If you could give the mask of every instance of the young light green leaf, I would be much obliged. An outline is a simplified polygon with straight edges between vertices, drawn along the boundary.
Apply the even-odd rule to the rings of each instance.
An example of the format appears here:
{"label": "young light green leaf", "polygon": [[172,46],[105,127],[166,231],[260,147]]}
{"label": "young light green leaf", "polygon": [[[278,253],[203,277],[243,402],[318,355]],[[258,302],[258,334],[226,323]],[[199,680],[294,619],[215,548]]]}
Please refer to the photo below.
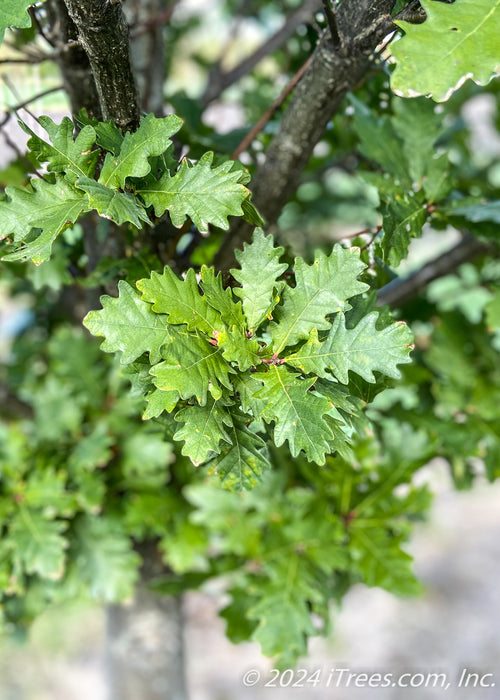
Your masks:
{"label": "young light green leaf", "polygon": [[0,239],[12,234],[14,243],[18,245],[16,251],[4,256],[3,260],[26,260],[30,258],[38,264],[50,257],[52,244],[59,234],[75,222],[81,214],[89,209],[87,197],[81,192],[72,187],[62,176],[56,176],[55,184],[42,180],[31,180],[32,191],[10,187],[5,188],[8,199],[0,201]]}
{"label": "young light green leaf", "polygon": [[500,34],[500,0],[461,0],[453,4],[440,3],[429,0],[420,0],[428,19],[422,24],[412,24],[405,22],[396,22],[405,32],[405,36],[391,45],[391,52],[397,64],[391,78],[391,88],[398,94],[407,97],[422,95],[432,96],[438,102],[446,101],[457,88],[468,78],[481,85],[486,85],[494,75],[500,71],[500,61],[498,51],[498,38]]}
{"label": "young light green leaf", "polygon": [[38,120],[49,136],[51,144],[46,142],[38,136],[25,124],[21,121],[18,122],[25,132],[32,136],[28,141],[28,146],[40,162],[48,162],[47,170],[55,172],[65,172],[67,180],[73,184],[81,176],[92,178],[100,151],[92,150],[96,137],[96,132],[92,126],[85,126],[73,140],[74,124],[68,117],[64,117],[59,125],[55,124],[50,117],[41,115]]}
{"label": "young light green leaf", "polygon": [[127,177],[144,177],[150,172],[151,168],[148,158],[161,155],[172,143],[169,137],[176,133],[182,127],[182,120],[174,115],[169,115],[163,118],[157,118],[153,114],[149,114],[141,120],[139,128],[133,133],[128,132],[124,138],[118,155],[107,154],[98,182],[108,187],[116,189],[124,187]]}
{"label": "young light green leaf", "polygon": [[230,366],[224,361],[220,348],[215,347],[202,338],[184,331],[178,330],[175,341],[165,348],[163,352],[164,361],[151,367],[151,373],[155,378],[154,383],[160,389],[170,391],[177,391],[183,400],[195,397],[200,405],[205,406],[208,392],[217,400],[222,396],[222,387],[231,388],[229,375],[232,371]]}
{"label": "young light green leaf", "polygon": [[265,319],[269,317],[279,300],[279,292],[284,284],[276,281],[287,269],[287,263],[279,263],[279,258],[284,252],[284,247],[274,247],[274,241],[272,236],[265,236],[260,228],[254,232],[251,244],[244,243],[244,251],[235,250],[235,255],[241,269],[232,269],[231,274],[242,287],[233,289],[234,293],[242,299],[243,309],[247,320],[248,330],[253,333]]}
{"label": "young light green leaf", "polygon": [[232,420],[225,406],[221,402],[209,397],[205,406],[189,406],[177,412],[174,419],[183,424],[173,436],[174,440],[185,440],[182,450],[182,454],[189,456],[195,465],[205,462],[214,453],[220,452],[220,441],[231,444],[231,439],[226,429],[232,427]]}
{"label": "young light green leaf", "polygon": [[117,299],[106,295],[101,297],[102,309],[89,312],[83,322],[86,327],[93,335],[106,337],[100,348],[106,352],[116,352],[121,351],[121,363],[126,364],[131,363],[145,352],[149,352],[153,363],[160,361],[160,349],[166,344],[172,341],[172,330],[168,328],[166,316],[153,312],[149,304],[141,299],[138,293],[124,280],[118,282],[119,295]]}
{"label": "young light green leaf", "polygon": [[254,339],[249,339],[243,332],[238,329],[226,329],[217,334],[217,340],[218,346],[222,349],[224,358],[227,362],[236,363],[241,371],[245,371],[260,364],[262,361],[258,354],[260,347],[258,341]]}
{"label": "young light green leaf", "polygon": [[143,185],[137,188],[137,192],[142,196],[147,206],[153,205],[157,218],[168,210],[173,225],[180,228],[188,215],[199,230],[206,232],[210,223],[225,230],[229,228],[228,216],[232,215],[239,216],[243,214],[242,203],[249,195],[249,190],[240,183],[240,173],[232,170],[232,162],[228,161],[212,169],[213,153],[209,152],[203,155],[197,163],[191,166],[185,158],[182,162],[179,169],[173,177],[166,171],[158,182],[153,178]]}
{"label": "young light green leaf", "polygon": [[323,378],[331,378],[332,373],[343,385],[349,382],[348,372],[352,371],[371,383],[375,382],[374,370],[391,377],[400,377],[397,365],[410,362],[409,354],[413,347],[411,333],[405,323],[395,323],[380,330],[376,328],[379,313],[373,312],[362,318],[355,328],[346,330],[344,314],[338,314],[326,339],[320,342],[316,329],[312,330],[308,341],[295,353],[287,358],[287,363],[307,373],[312,373]]}
{"label": "young light green leaf", "polygon": [[142,293],[142,299],[153,304],[152,309],[157,313],[168,314],[169,324],[186,324],[189,330],[198,330],[210,336],[215,337],[217,332],[223,330],[220,313],[209,304],[208,297],[201,295],[194,270],[190,268],[187,273],[185,279],[178,278],[170,267],[166,266],[162,274],[153,271],[150,279],[146,278],[138,281],[137,286]]}
{"label": "young light green leaf", "polygon": [[231,446],[223,449],[221,454],[213,459],[209,465],[211,473],[217,474],[223,487],[228,490],[237,492],[254,488],[260,481],[264,472],[271,468],[265,443],[262,438],[246,427],[245,417],[233,413],[232,423],[228,430]]}
{"label": "young light green leaf", "polygon": [[90,208],[94,208],[102,216],[111,220],[120,225],[126,222],[130,222],[139,230],[142,226],[141,221],[147,224],[151,223],[147,215],[141,202],[132,194],[122,192],[109,188],[90,178],[81,176],[76,182],[76,186],[87,193]]}
{"label": "young light green leaf", "polygon": [[364,270],[365,265],[360,259],[359,249],[345,249],[335,244],[330,257],[321,252],[317,256],[312,265],[307,265],[300,257],[296,261],[295,269],[296,285],[294,289],[286,287],[283,292],[283,304],[275,308],[275,321],[270,325],[273,353],[279,354],[285,346],[290,346],[307,337],[312,329],[327,330],[331,324],[325,319],[326,315],[350,308],[347,299],[368,290],[368,285],[357,280],[357,276]]}
{"label": "young light green leaf", "polygon": [[256,375],[265,387],[256,392],[255,397],[265,402],[261,416],[267,423],[274,421],[274,442],[278,447],[288,440],[291,454],[296,457],[302,449],[309,460],[321,465],[325,463],[325,454],[331,451],[332,432],[323,416],[331,410],[331,403],[324,397],[315,395],[309,391],[316,378],[305,380],[281,366],[270,366],[268,372]]}
{"label": "young light green leaf", "polygon": [[201,269],[201,280],[200,284],[204,297],[210,306],[219,313],[225,325],[232,329],[236,329],[243,332],[246,330],[246,319],[242,309],[241,302],[236,302],[233,297],[231,287],[223,288],[222,276],[219,272],[216,276],[214,268],[203,265]]}

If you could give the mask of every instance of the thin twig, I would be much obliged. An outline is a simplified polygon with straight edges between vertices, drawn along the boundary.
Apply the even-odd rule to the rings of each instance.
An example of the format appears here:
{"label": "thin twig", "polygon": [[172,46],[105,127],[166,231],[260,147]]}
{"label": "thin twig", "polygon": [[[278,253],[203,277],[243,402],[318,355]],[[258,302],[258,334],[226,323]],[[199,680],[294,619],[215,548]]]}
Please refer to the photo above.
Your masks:
{"label": "thin twig", "polygon": [[241,142],[231,155],[231,159],[236,159],[247,149],[269,121],[277,110],[283,103],[287,96],[293,91],[312,61],[312,56],[310,56],[292,78],[286,86],[280,95],[265,112],[259,120]]}
{"label": "thin twig", "polygon": [[133,40],[151,31],[155,30],[159,26],[166,24],[170,21],[173,11],[178,0],[173,0],[165,10],[143,23],[130,34],[130,39]]}
{"label": "thin twig", "polygon": [[419,294],[434,280],[454,272],[460,265],[481,255],[489,252],[492,248],[478,239],[467,233],[457,245],[426,264],[412,274],[405,278],[396,278],[379,290],[377,296],[377,306],[387,304],[393,307],[401,307]]}
{"label": "thin twig", "polygon": [[[38,121],[37,117],[30,112],[26,107],[31,103],[47,95],[64,89],[64,85],[59,85],[43,91],[25,100],[23,100],[8,109],[4,118],[0,123],[0,129],[7,123],[11,116],[19,110],[23,109],[29,113],[36,121]],[[6,76],[2,76],[2,78],[16,98],[19,99],[17,91]]]}
{"label": "thin twig", "polygon": [[2,135],[7,145],[16,155],[18,159],[25,163],[28,172],[32,172],[36,174],[39,179],[45,179],[43,175],[36,169],[31,161],[27,157],[25,152],[21,150],[17,144],[10,138],[7,131],[3,131]]}
{"label": "thin twig", "polygon": [[48,44],[54,48],[55,48],[55,42],[46,34],[42,24],[39,19],[37,9],[40,8],[31,7],[27,10],[30,16],[39,33]]}
{"label": "thin twig", "polygon": [[308,0],[286,19],[285,23],[279,30],[260,46],[249,56],[225,74],[219,70],[211,71],[208,85],[202,98],[202,103],[206,106],[211,102],[219,97],[223,91],[246,75],[250,73],[261,60],[279,48],[293,33],[299,25],[305,22],[321,9],[321,0]]}
{"label": "thin twig", "polygon": [[41,54],[38,56],[27,56],[24,58],[12,58],[0,59],[0,64],[38,64],[44,62],[48,60],[52,60],[53,56],[48,54]]}

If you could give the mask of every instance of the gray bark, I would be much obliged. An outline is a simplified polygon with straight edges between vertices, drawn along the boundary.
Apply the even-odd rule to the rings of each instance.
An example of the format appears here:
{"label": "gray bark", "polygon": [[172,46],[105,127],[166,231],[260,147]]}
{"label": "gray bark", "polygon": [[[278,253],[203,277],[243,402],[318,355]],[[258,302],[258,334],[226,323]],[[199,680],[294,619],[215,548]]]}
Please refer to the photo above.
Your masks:
{"label": "gray bark", "polygon": [[[328,123],[339,107],[347,93],[355,87],[365,75],[373,53],[380,42],[394,27],[390,15],[395,0],[344,0],[335,14],[337,36],[333,37],[331,31],[326,29],[315,50],[311,63],[305,72],[285,113],[278,132],[267,150],[265,162],[257,172],[250,186],[253,192],[253,201],[269,227],[275,223],[291,193],[296,189],[302,172],[307,164],[314,148],[326,130]],[[234,249],[242,247],[243,242],[249,240],[253,227],[239,220],[229,234],[215,261],[217,267],[227,271],[234,263]]]}
{"label": "gray bark", "polygon": [[96,86],[103,117],[107,120],[113,120],[124,131],[133,131],[139,126],[140,112],[136,88],[129,55],[128,29],[119,0],[64,0],[68,12],[78,31],[78,39],[89,59]]}
{"label": "gray bark", "polygon": [[60,69],[65,90],[70,100],[72,113],[78,112],[81,108],[85,108],[91,117],[102,118],[102,114],[97,90],[87,54],[78,42],[78,32],[74,23],[69,16],[63,0],[51,0],[47,4],[47,11],[52,26],[58,28],[58,36],[57,40],[60,45],[60,49],[57,53],[57,63]]}

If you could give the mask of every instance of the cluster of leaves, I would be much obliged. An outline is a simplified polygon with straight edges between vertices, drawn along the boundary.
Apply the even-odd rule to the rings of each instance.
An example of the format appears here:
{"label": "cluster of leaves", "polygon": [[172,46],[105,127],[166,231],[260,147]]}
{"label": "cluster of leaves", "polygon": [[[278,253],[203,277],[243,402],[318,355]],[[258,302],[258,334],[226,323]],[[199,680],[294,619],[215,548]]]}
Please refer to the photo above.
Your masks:
{"label": "cluster of leaves", "polygon": [[[391,377],[399,377],[398,364],[408,362],[412,336],[404,323],[390,323],[358,298],[369,286],[357,279],[365,268],[358,249],[346,249],[336,245],[329,256],[319,253],[311,265],[298,258],[292,272],[278,260],[284,249],[273,246],[273,239],[257,229],[252,243],[237,255],[240,268],[231,271],[239,286],[223,288],[221,275],[216,276],[212,267],[202,267],[199,283],[192,269],[181,281],[169,267],[137,282],[138,292],[122,280],[118,298],[102,297],[103,310],[89,312],[84,323],[93,334],[106,337],[101,349],[110,352],[121,351],[121,362],[130,366],[131,375],[140,376],[148,403],[145,418],[157,417],[167,410],[179,425],[173,437],[184,442],[182,452],[196,464],[209,463],[227,489],[252,488],[269,465],[266,444],[259,435],[264,424],[273,425],[272,438],[278,447],[287,441],[293,457],[303,451],[308,460],[324,465],[325,455],[335,451],[344,452],[351,439],[360,407],[349,378],[350,371],[369,383],[376,383],[375,371]],[[293,272],[293,287],[279,277]]]}
{"label": "cluster of leaves", "polygon": [[443,116],[430,101],[423,98],[408,100],[393,98],[390,113],[378,114],[352,95],[350,100],[354,108],[354,126],[359,139],[358,150],[365,160],[364,168],[358,172],[364,180],[378,189],[379,209],[382,216],[381,231],[375,241],[374,252],[383,263],[396,269],[407,256],[412,239],[420,237],[426,223],[439,230],[449,226],[468,231],[487,240],[496,240],[499,219],[499,199],[491,199],[483,173],[481,184],[474,187],[475,195],[471,195],[470,172],[464,183],[458,168],[451,165],[445,145],[447,137]]}
{"label": "cluster of leaves", "polygon": [[500,349],[500,270],[497,261],[486,258],[479,266],[463,265],[458,273],[435,281],[428,289],[425,323],[421,311],[415,324],[416,365],[403,369],[403,380],[399,385],[377,396],[369,410],[374,418],[374,411],[379,412],[377,420],[384,416],[411,423],[416,429],[425,431],[436,455],[447,459],[454,482],[458,488],[469,488],[477,477],[484,473],[490,482],[499,477],[500,433],[497,396],[500,388],[500,375],[498,357]]}
{"label": "cluster of leaves", "polygon": [[178,579],[157,580],[158,589],[167,593],[175,591],[187,566],[196,561],[197,575],[193,572],[183,580],[196,585],[206,577],[224,573],[231,601],[221,613],[227,623],[227,634],[234,643],[250,639],[260,643],[264,654],[277,657],[277,663],[288,668],[307,653],[307,641],[310,636],[329,633],[331,621],[330,603],[337,603],[351,586],[358,582],[381,587],[397,595],[414,595],[421,589],[412,571],[411,557],[403,550],[414,520],[422,518],[430,504],[430,492],[426,486],[411,486],[404,494],[398,486],[409,481],[413,473],[427,461],[430,451],[426,436],[400,424],[388,423],[378,439],[373,434],[357,441],[352,460],[328,457],[326,467],[319,470],[301,457],[292,460],[286,451],[271,449],[276,471],[268,472],[258,486],[239,495],[221,490],[212,481],[186,486],[185,495],[193,508],[187,527],[164,535],[165,558],[178,575]]}
{"label": "cluster of leaves", "polygon": [[95,209],[99,215],[120,225],[129,223],[138,229],[167,213],[173,225],[180,228],[188,216],[200,232],[206,231],[209,224],[225,229],[229,226],[227,217],[231,215],[249,216],[254,222],[257,215],[249,200],[250,193],[243,183],[248,183],[249,176],[243,166],[229,160],[213,167],[213,153],[206,153],[194,165],[183,159],[178,167],[172,156],[173,146],[170,137],[180,129],[182,121],[174,115],[158,118],[151,114],[144,117],[136,132],[124,134],[112,122],[98,122],[80,113],[79,122],[81,129],[74,138],[75,124],[66,116],[58,126],[46,115],[38,120],[49,136],[49,142],[44,141],[21,122],[21,126],[30,134],[28,145],[38,162],[45,163],[49,174],[45,179],[37,178],[30,181],[27,188],[6,187],[6,198],[0,201],[0,222],[1,238],[13,239],[2,259],[9,261],[31,259],[38,264],[49,259],[54,240],[85,213]]}
{"label": "cluster of leaves", "polygon": [[60,327],[47,342],[35,335],[16,345],[16,353],[9,367],[8,379],[10,390],[22,407],[22,417],[14,418],[9,402],[5,404],[6,420],[0,424],[0,499],[1,525],[0,608],[5,621],[11,624],[25,623],[40,613],[49,603],[87,595],[105,602],[122,600],[131,596],[137,579],[140,560],[122,526],[120,513],[114,505],[125,491],[140,492],[144,489],[160,488],[168,479],[168,465],[172,460],[171,446],[164,438],[164,430],[157,424],[143,424],[137,420],[138,400],[130,397],[119,375],[109,362],[104,362],[96,343],[90,343],[81,330]]}
{"label": "cluster of leaves", "polygon": [[[500,435],[496,395],[500,338],[498,271],[491,260],[434,283],[418,309],[404,309],[416,336],[416,363],[407,364],[413,337],[407,327],[375,308],[375,294],[366,295],[379,261],[397,267],[426,221],[439,228],[451,225],[491,239],[497,236],[500,206],[482,180],[460,179],[448,156],[439,152],[448,135],[429,101],[394,99],[385,111],[377,105],[385,88],[378,87],[374,105],[353,100],[355,130],[343,126],[324,137],[352,153],[357,135],[367,181],[378,189],[383,227],[371,259],[369,251],[337,247],[316,255],[312,265],[299,258],[291,270],[280,258],[283,251],[259,230],[239,257],[233,285],[226,287],[211,267],[179,278],[168,267],[132,285],[120,281],[118,297],[102,297],[103,309],[89,313],[85,324],[94,335],[104,336],[103,351],[120,353],[120,368],[77,330],[59,329],[35,345],[21,338],[6,382],[23,407],[23,419],[8,414],[0,429],[1,610],[8,624],[32,619],[51,602],[87,594],[106,603],[129,598],[138,576],[140,543],[155,540],[169,573],[156,586],[166,593],[182,591],[222,574],[229,585],[230,602],[223,613],[232,640],[254,639],[287,667],[306,652],[308,636],[329,630],[329,602],[338,600],[358,581],[402,595],[419,591],[404,546],[414,520],[424,515],[431,499],[428,490],[411,484],[413,473],[437,454],[449,459],[457,485],[469,486],[481,459],[491,480],[498,477]],[[140,228],[167,216],[179,228],[188,217],[200,230],[228,227],[228,215],[259,219],[249,200],[247,172],[234,162],[217,163],[205,150],[218,140],[198,110],[183,132],[198,163],[174,161],[171,139],[181,126],[179,118],[146,116],[135,134],[124,135],[111,123],[100,123],[81,113],[77,138],[73,121],[41,119],[48,141],[30,132],[29,148],[49,174],[22,189],[12,185],[0,201],[0,232],[14,242],[3,246],[6,260],[46,261],[24,277],[40,287],[50,279],[53,290],[71,281],[60,247],[81,215],[95,208],[103,219]],[[398,61],[392,88],[446,97],[467,71],[482,84],[494,73],[499,1],[458,0],[452,4],[423,2],[429,18],[422,26],[404,25],[406,35],[390,49]],[[27,26],[29,0],[5,0],[0,11],[0,35],[7,25]],[[84,286],[115,278],[124,261],[107,259]],[[125,261],[131,283],[144,275],[136,258]],[[398,386],[380,393],[387,377],[399,377],[398,364],[406,364]],[[246,95],[254,110],[261,109],[253,86]],[[122,375],[131,379],[135,395],[126,394]],[[219,137],[220,150],[237,145]],[[147,400],[144,422],[136,419]],[[308,198],[308,216],[316,204]]]}
{"label": "cluster of leaves", "polygon": [[171,594],[223,574],[232,600],[223,612],[232,640],[258,640],[266,654],[279,655],[286,666],[306,652],[307,638],[329,630],[329,601],[338,601],[351,584],[360,581],[406,596],[419,591],[404,544],[411,531],[411,521],[427,509],[430,497],[427,487],[412,487],[403,494],[399,488],[428,459],[429,447],[425,434],[388,422],[378,436],[364,429],[346,459],[328,456],[326,466],[319,470],[302,457],[292,459],[288,450],[270,447],[274,470],[267,472],[254,490],[237,493],[221,490],[217,482],[174,451],[160,422],[137,420],[140,396],[132,397],[125,389],[119,365],[110,362],[81,331],[62,327],[55,331],[47,345],[37,336],[18,341],[9,371],[10,388],[24,404],[25,418],[5,421],[0,431],[0,467],[2,556],[0,609],[4,628],[26,624],[49,605],[82,596],[105,602],[119,602],[130,597],[138,576],[140,543],[154,538],[170,574],[154,582],[158,590]]}

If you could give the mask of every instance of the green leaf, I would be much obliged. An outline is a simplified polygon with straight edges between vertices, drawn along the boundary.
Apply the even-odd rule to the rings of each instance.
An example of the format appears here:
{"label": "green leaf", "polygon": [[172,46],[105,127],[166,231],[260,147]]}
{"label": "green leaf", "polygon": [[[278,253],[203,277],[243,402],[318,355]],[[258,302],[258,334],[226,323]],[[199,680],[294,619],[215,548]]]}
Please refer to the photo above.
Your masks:
{"label": "green leaf", "polygon": [[218,346],[222,348],[224,359],[229,362],[236,362],[240,370],[244,371],[253,366],[259,365],[261,361],[258,356],[259,346],[258,341],[249,339],[246,330],[246,319],[243,313],[241,302],[235,302],[231,288],[222,288],[222,274],[215,275],[214,269],[203,266],[201,272],[201,286],[204,296],[210,306],[220,314],[224,325],[221,331],[214,331]]}
{"label": "green leaf", "polygon": [[124,135],[114,122],[110,121],[101,122],[96,118],[90,118],[85,108],[76,113],[75,122],[82,127],[91,126],[95,129],[97,144],[106,150],[116,155],[119,154],[124,139]]}
{"label": "green leaf", "polygon": [[391,45],[391,52],[397,64],[391,78],[391,87],[396,93],[406,97],[413,97],[417,95],[427,95],[439,102],[446,101],[457,88],[468,78],[481,85],[486,85],[500,69],[498,50],[498,38],[500,34],[500,0],[460,0],[453,5],[423,0],[421,4],[427,15],[426,22],[417,25],[404,22],[396,22],[405,32],[405,36]]}
{"label": "green leaf", "polygon": [[209,397],[205,406],[189,406],[177,412],[174,419],[183,424],[172,437],[176,440],[185,440],[182,450],[182,454],[189,456],[195,465],[205,462],[211,455],[220,451],[219,445],[222,440],[231,444],[231,439],[226,429],[228,427],[232,427],[232,421],[225,407],[221,402]]}
{"label": "green leaf", "polygon": [[325,453],[331,452],[332,431],[323,417],[331,408],[331,404],[326,398],[312,394],[310,390],[315,381],[315,378],[305,380],[281,366],[270,366],[269,371],[258,375],[258,379],[265,386],[254,395],[265,403],[260,417],[269,423],[274,421],[274,442],[278,447],[288,440],[291,454],[296,457],[302,449],[310,462],[314,461],[318,464],[325,464]]}
{"label": "green leaf", "polygon": [[55,467],[45,467],[47,468],[34,470],[29,476],[24,489],[18,489],[18,493],[22,499],[23,506],[27,506],[30,509],[39,509],[44,518],[51,519],[57,516],[68,517],[74,513],[74,500],[72,494],[68,493],[66,489],[67,474],[63,470],[56,471]]}
{"label": "green leaf", "polygon": [[18,244],[17,250],[4,256],[2,260],[26,260],[30,258],[38,264],[50,257],[52,244],[59,234],[74,223],[84,211],[89,209],[87,198],[84,194],[74,188],[60,176],[56,176],[55,184],[42,180],[31,180],[32,191],[10,187],[6,188],[7,200],[0,201],[0,224],[1,238],[13,233],[14,244]]}
{"label": "green leaf", "polygon": [[307,337],[312,329],[327,330],[331,324],[325,319],[326,315],[351,308],[346,299],[368,290],[368,285],[357,280],[357,276],[365,269],[365,265],[360,259],[360,249],[345,249],[336,244],[330,256],[320,252],[317,256],[312,265],[308,265],[300,258],[296,259],[295,269],[296,285],[294,289],[286,287],[283,292],[283,304],[276,307],[274,316],[276,321],[271,324],[270,329],[274,353],[279,354],[285,346],[290,346]]}
{"label": "green leaf", "polygon": [[354,125],[360,140],[359,151],[369,159],[376,162],[387,172],[392,174],[402,185],[410,187],[411,183],[404,151],[400,140],[389,117],[376,117],[374,113],[369,107],[354,96],[350,94],[349,99],[354,106]]}
{"label": "green leaf", "polygon": [[410,362],[409,353],[413,349],[411,333],[405,323],[395,323],[377,331],[378,312],[367,314],[353,329],[346,329],[344,314],[338,314],[325,341],[319,341],[317,331],[313,329],[307,342],[294,354],[286,358],[288,364],[301,369],[304,373],[313,373],[320,377],[331,378],[332,373],[342,384],[348,384],[349,379],[348,372],[353,371],[372,384],[376,381],[373,371],[378,371],[388,376],[397,378],[401,376],[396,365]]}
{"label": "green leaf", "polygon": [[496,223],[500,223],[500,200],[494,200],[494,201],[448,207],[444,212],[451,216],[458,216],[466,218],[469,222],[478,223],[489,221]]}
{"label": "green leaf", "polygon": [[254,232],[251,244],[244,244],[244,251],[235,250],[235,255],[241,269],[232,269],[231,274],[241,286],[233,289],[234,293],[242,299],[243,308],[247,321],[248,330],[253,333],[265,319],[270,317],[272,311],[279,300],[279,293],[284,283],[278,283],[277,279],[287,270],[287,263],[279,263],[279,258],[284,252],[284,247],[274,247],[274,241],[272,236],[265,236],[260,228]]}
{"label": "green leaf", "polygon": [[21,506],[17,514],[13,517],[9,527],[9,537],[15,543],[14,560],[20,563],[28,574],[37,574],[43,578],[57,580],[61,579],[64,572],[65,552],[67,545],[67,541],[60,533],[66,529],[66,523],[58,520],[48,520],[36,511]]}
{"label": "green leaf", "polygon": [[396,132],[403,144],[403,150],[408,167],[408,173],[412,181],[412,189],[418,187],[423,188],[428,203],[444,198],[450,191],[452,184],[449,171],[447,154],[436,157],[435,143],[443,132],[443,119],[441,115],[435,113],[435,104],[424,97],[411,100],[393,98],[393,105],[395,114],[391,121]]}
{"label": "green leaf", "polygon": [[123,476],[122,487],[130,490],[143,489],[160,489],[164,486],[167,479],[167,467],[172,460],[172,445],[164,439],[164,434],[158,432],[153,424],[148,424],[144,430],[135,432],[122,438],[120,446],[122,454],[121,467]]}
{"label": "green leaf", "polygon": [[351,528],[349,545],[353,558],[353,564],[360,572],[366,585],[371,586],[378,586],[398,595],[415,595],[421,592],[421,586],[416,579],[411,567],[412,558],[400,548],[400,538],[387,533],[384,529],[365,525],[361,518],[356,526]]}
{"label": "green leaf", "polygon": [[216,401],[222,394],[222,387],[231,388],[229,374],[232,370],[222,357],[221,349],[213,346],[202,338],[184,331],[178,331],[175,341],[165,348],[163,352],[164,361],[151,367],[151,373],[155,378],[154,383],[160,389],[168,391],[177,391],[182,399],[189,399],[193,397],[203,406],[206,404],[208,391]]}
{"label": "green leaf", "polygon": [[127,132],[124,138],[118,155],[107,154],[98,182],[107,187],[116,189],[124,187],[127,177],[144,177],[150,172],[151,168],[148,158],[158,156],[165,152],[172,143],[169,137],[176,133],[182,127],[182,120],[173,114],[162,118],[157,118],[153,114],[149,114],[141,120],[139,128],[133,133]]}
{"label": "green leaf", "polygon": [[205,529],[192,523],[187,520],[183,519],[176,527],[174,531],[170,530],[161,540],[160,545],[160,549],[163,553],[162,560],[177,574],[191,573],[194,571],[206,571],[210,568],[207,559],[207,551],[209,543]]}
{"label": "green leaf", "polygon": [[237,329],[244,332],[246,329],[246,319],[243,313],[241,302],[236,302],[233,297],[231,287],[223,288],[222,274],[215,274],[214,268],[203,265],[201,269],[201,286],[205,300],[219,313],[225,325],[232,329]]}
{"label": "green leaf", "polygon": [[26,10],[35,3],[28,0],[2,0],[0,11],[0,43],[2,42],[5,30],[9,27],[26,28],[31,26],[31,19]]}
{"label": "green leaf", "polygon": [[93,126],[85,126],[78,134],[75,140],[73,140],[74,125],[71,119],[65,116],[59,125],[55,124],[50,117],[41,115],[38,121],[48,134],[50,138],[51,144],[47,143],[33,132],[28,126],[21,121],[18,122],[25,132],[32,136],[28,141],[28,146],[40,162],[48,162],[47,171],[68,173],[66,179],[73,184],[79,176],[89,177],[93,175],[99,154],[99,150],[91,150],[95,142],[96,134]]}
{"label": "green leaf", "polygon": [[89,516],[79,518],[75,526],[73,545],[73,574],[79,582],[87,585],[91,597],[105,603],[116,603],[132,597],[138,577],[138,569],[141,561],[139,555],[133,551],[131,542],[127,536],[123,534],[123,528],[120,523],[109,518]]}
{"label": "green leaf", "polygon": [[223,330],[220,313],[209,304],[207,297],[201,295],[194,270],[190,268],[187,273],[185,279],[179,279],[170,267],[166,266],[162,274],[153,271],[150,279],[145,278],[137,282],[137,287],[142,293],[143,300],[153,304],[152,309],[157,313],[163,313],[168,315],[169,324],[186,324],[189,330],[198,330],[212,337],[216,337],[216,332]]}
{"label": "green leaf", "polygon": [[131,363],[145,352],[150,353],[152,363],[158,362],[161,356],[160,349],[167,343],[172,342],[172,335],[168,328],[165,316],[153,312],[149,304],[141,300],[139,294],[124,280],[118,282],[119,295],[117,299],[106,295],[101,297],[102,309],[89,312],[83,322],[86,327],[93,335],[106,337],[100,348],[106,352],[116,352],[121,351],[121,363],[126,364]]}
{"label": "green leaf", "polygon": [[287,666],[296,662],[297,658],[307,652],[306,642],[307,637],[316,633],[311,619],[311,604],[324,596],[317,579],[311,572],[310,564],[289,547],[290,551],[278,557],[277,561],[270,566],[271,580],[259,581],[258,586],[259,601],[250,607],[247,614],[250,619],[259,622],[251,638],[260,643],[264,654],[271,656],[279,654]]}
{"label": "green leaf", "polygon": [[172,223],[178,228],[182,226],[185,220],[189,216],[199,231],[206,232],[210,223],[222,229],[229,229],[228,215],[242,216],[242,203],[249,195],[249,190],[240,183],[240,173],[232,171],[232,161],[228,161],[212,169],[213,153],[209,152],[203,155],[197,163],[191,166],[185,158],[182,162],[179,169],[173,177],[166,171],[158,182],[152,177],[148,183],[138,187],[137,191],[143,198],[147,206],[154,206],[156,216],[160,217],[168,210]]}
{"label": "green leaf", "polygon": [[259,344],[257,340],[248,339],[245,333],[237,329],[232,330],[225,330],[219,333],[217,337],[218,345],[223,351],[223,357],[227,362],[236,363],[241,371],[245,371],[250,368],[259,365],[262,361],[258,354],[259,348]]}
{"label": "green leaf", "polygon": [[271,467],[265,443],[263,439],[246,426],[245,417],[233,414],[231,427],[227,430],[231,446],[223,449],[221,455],[214,458],[210,464],[210,472],[218,475],[223,488],[237,492],[254,488],[261,480],[263,473]]}
{"label": "green leaf", "polygon": [[158,389],[154,389],[146,398],[148,405],[143,414],[143,419],[145,420],[157,417],[164,411],[170,412],[174,409],[180,398],[177,391],[166,391]]}
{"label": "green leaf", "polygon": [[150,225],[150,221],[141,203],[134,195],[117,191],[95,181],[87,177],[80,177],[76,182],[76,186],[83,190],[87,193],[90,208],[94,208],[102,216],[111,220],[120,225],[126,222],[130,222],[139,230],[142,226],[141,221]]}
{"label": "green leaf", "polygon": [[427,218],[426,205],[422,203],[421,196],[414,196],[412,191],[407,192],[396,186],[389,180],[383,180],[379,189],[379,195],[382,201],[383,227],[383,238],[377,245],[377,251],[381,258],[393,266],[398,266],[402,259],[406,258],[411,240],[421,235],[423,226]]}

